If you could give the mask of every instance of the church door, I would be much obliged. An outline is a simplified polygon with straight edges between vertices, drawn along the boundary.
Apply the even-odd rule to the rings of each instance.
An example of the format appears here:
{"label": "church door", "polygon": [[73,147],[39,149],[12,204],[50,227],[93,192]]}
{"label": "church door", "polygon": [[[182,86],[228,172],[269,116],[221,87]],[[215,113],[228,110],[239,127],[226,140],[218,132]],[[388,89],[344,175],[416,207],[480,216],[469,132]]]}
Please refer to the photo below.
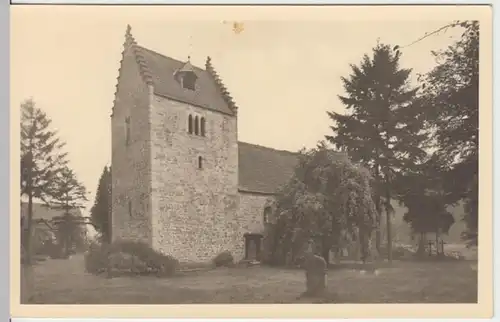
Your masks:
{"label": "church door", "polygon": [[259,234],[246,234],[245,237],[245,258],[246,260],[255,261],[259,261],[261,256],[261,242],[262,236]]}

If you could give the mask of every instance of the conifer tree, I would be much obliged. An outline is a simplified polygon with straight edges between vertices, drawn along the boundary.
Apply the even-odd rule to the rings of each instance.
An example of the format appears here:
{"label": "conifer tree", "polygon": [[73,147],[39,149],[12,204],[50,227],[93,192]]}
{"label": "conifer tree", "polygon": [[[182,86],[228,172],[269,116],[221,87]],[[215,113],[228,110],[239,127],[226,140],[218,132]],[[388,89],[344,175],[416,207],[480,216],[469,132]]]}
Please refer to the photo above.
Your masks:
{"label": "conifer tree", "polygon": [[417,88],[412,88],[409,83],[410,69],[401,68],[399,61],[401,53],[384,44],[378,44],[373,50],[373,56],[365,55],[359,65],[351,65],[352,73],[347,77],[342,77],[345,95],[338,97],[346,109],[346,113],[327,112],[334,124],[331,128],[334,134],[326,136],[327,140],[343,151],[347,152],[354,162],[360,162],[371,170],[374,180],[374,199],[378,214],[377,225],[376,247],[380,252],[380,231],[382,206],[385,210],[387,229],[387,246],[388,260],[392,261],[392,238],[390,217],[393,211],[390,203],[395,193],[393,184],[402,169],[410,167],[419,162],[426,154],[422,148],[422,144],[426,138],[426,132],[422,130],[424,123],[416,105]]}
{"label": "conifer tree", "polygon": [[100,233],[102,237],[104,242],[110,242],[111,238],[110,225],[111,212],[110,214],[111,206],[111,168],[105,167],[100,177],[96,194],[94,203],[91,209],[91,219],[95,226],[96,230]]}
{"label": "conifer tree", "polygon": [[67,164],[66,153],[62,152],[65,143],[60,140],[56,131],[50,129],[51,121],[45,112],[35,106],[35,102],[30,98],[21,104],[20,141],[20,158],[21,174],[20,179],[21,183],[21,197],[26,197],[28,201],[28,209],[26,221],[27,231],[23,231],[22,236],[27,258],[26,263],[31,265],[32,246],[31,236],[32,238],[33,204],[34,200],[40,200],[48,203],[53,196],[54,191],[55,177]]}
{"label": "conifer tree", "polygon": [[55,216],[52,220],[57,232],[58,237],[65,255],[68,256],[73,246],[81,248],[88,222],[85,218],[76,215],[76,210],[85,208],[84,202],[88,201],[86,189],[82,183],[78,181],[76,175],[71,169],[64,167],[58,174],[55,179],[54,191],[52,194],[51,207],[54,209],[59,209],[63,211],[63,216]]}

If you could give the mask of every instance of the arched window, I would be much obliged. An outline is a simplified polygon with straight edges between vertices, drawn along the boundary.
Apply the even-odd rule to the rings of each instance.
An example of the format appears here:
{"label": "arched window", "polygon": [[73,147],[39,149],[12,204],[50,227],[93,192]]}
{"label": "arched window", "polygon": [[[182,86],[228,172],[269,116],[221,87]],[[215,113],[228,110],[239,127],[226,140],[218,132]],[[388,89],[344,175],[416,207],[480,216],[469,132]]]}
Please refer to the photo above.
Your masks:
{"label": "arched window", "polygon": [[194,131],[195,135],[198,135],[199,133],[199,119],[197,115],[194,120]]}
{"label": "arched window", "polygon": [[201,136],[205,136],[205,118],[203,117],[201,117],[200,122],[200,128]]}
{"label": "arched window", "polygon": [[191,134],[193,133],[193,119],[192,115],[189,115],[188,118],[188,133]]}
{"label": "arched window", "polygon": [[271,221],[272,210],[270,206],[268,206],[264,208],[263,219],[264,223],[270,223]]}
{"label": "arched window", "polygon": [[203,165],[203,159],[200,155],[198,158],[198,168],[201,169],[202,169]]}

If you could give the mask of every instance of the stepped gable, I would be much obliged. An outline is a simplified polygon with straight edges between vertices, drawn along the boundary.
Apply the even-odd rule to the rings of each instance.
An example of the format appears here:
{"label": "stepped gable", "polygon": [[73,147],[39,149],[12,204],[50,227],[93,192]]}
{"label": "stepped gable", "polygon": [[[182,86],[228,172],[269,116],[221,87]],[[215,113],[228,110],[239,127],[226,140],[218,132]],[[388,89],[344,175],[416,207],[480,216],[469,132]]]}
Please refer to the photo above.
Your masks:
{"label": "stepped gable", "polygon": [[[236,115],[236,110],[234,102],[211,64],[206,64],[209,71],[193,65],[189,62],[185,62],[166,56],[155,51],[139,45],[131,34],[131,28],[129,24],[126,31],[124,47],[124,52],[129,46],[133,46],[134,54],[142,76],[145,83],[152,86],[154,94],[163,97],[180,102],[230,115]],[[186,70],[188,68],[197,75],[196,87],[195,90],[191,90],[183,88],[175,76],[179,71]]]}
{"label": "stepped gable", "polygon": [[[154,94],[163,97],[184,103],[230,115],[236,115],[236,110],[234,102],[211,64],[207,64],[206,70],[191,64],[190,61],[185,62],[169,57],[147,48],[139,45],[134,41],[134,47],[137,60],[141,67],[141,72],[147,83],[153,85]],[[197,75],[196,87],[195,90],[191,90],[183,88],[175,76],[177,72],[188,69]]]}

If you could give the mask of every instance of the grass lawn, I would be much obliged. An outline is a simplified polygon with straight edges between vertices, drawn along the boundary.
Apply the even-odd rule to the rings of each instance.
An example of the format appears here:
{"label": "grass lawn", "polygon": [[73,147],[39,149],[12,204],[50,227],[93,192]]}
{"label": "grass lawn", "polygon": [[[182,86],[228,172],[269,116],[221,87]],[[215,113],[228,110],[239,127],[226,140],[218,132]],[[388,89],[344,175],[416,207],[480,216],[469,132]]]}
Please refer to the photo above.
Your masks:
{"label": "grass lawn", "polygon": [[[227,303],[288,303],[303,302],[297,298],[305,289],[304,271],[263,267],[239,268],[221,268],[209,271],[185,273],[175,277],[162,279],[154,277],[122,277],[107,279],[84,273],[83,256],[76,256],[68,260],[48,260],[35,266],[32,271],[22,275],[28,276],[32,293],[29,303],[36,304],[148,304]],[[326,298],[317,301],[335,303],[477,303],[477,271],[470,268],[477,262],[465,261],[453,261],[451,262],[396,262],[390,267],[379,269],[378,275],[361,273],[350,269],[340,269],[330,270],[328,274],[328,294]]]}

